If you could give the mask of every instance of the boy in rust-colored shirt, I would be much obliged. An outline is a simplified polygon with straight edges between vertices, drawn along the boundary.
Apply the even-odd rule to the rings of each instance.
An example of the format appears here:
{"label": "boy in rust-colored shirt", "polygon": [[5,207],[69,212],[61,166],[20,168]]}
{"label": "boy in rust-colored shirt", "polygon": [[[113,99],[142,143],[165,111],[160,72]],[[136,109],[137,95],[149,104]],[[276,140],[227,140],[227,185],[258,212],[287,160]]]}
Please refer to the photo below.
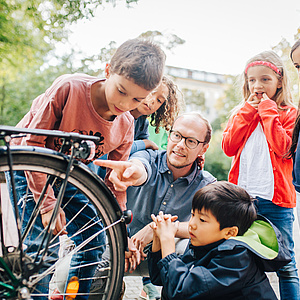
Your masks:
{"label": "boy in rust-colored shirt", "polygon": [[[109,160],[127,160],[133,143],[134,127],[134,120],[129,111],[135,109],[160,82],[163,74],[165,55],[158,46],[148,41],[137,39],[125,41],[117,50],[105,68],[105,80],[83,74],[65,75],[58,77],[47,91],[35,99],[30,110],[19,123],[17,127],[59,130],[84,134],[99,136],[100,140],[96,145],[96,154],[94,159],[108,153]],[[59,150],[61,145],[59,138],[29,135],[25,137],[13,140],[15,145],[27,145],[47,147],[52,149]],[[41,208],[41,226],[47,227],[56,201],[54,190]],[[35,199],[45,182],[45,177],[41,174],[34,174],[28,181],[28,185]],[[62,231],[67,223],[68,217],[61,207],[54,233]],[[112,184],[106,181],[115,195],[122,210],[126,209],[126,192],[116,192]],[[98,260],[99,252],[95,251],[95,255],[85,263],[92,263]],[[88,292],[90,283],[88,281],[78,290]],[[86,258],[76,256],[77,262],[82,262]],[[75,244],[80,243],[76,239],[86,239],[78,236],[74,240]],[[72,236],[72,230],[67,227],[68,236]],[[91,278],[94,268],[90,268],[89,272]],[[88,278],[88,273],[83,276]],[[76,265],[76,261],[71,264]]]}

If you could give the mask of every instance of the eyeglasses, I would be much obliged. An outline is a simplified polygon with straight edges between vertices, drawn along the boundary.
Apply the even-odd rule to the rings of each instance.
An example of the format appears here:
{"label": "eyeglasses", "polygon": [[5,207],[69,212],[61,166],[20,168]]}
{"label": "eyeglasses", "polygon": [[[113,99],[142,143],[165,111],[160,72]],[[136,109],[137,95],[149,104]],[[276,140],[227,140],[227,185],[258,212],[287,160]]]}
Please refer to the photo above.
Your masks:
{"label": "eyeglasses", "polygon": [[199,144],[200,143],[207,143],[204,141],[200,141],[195,138],[191,137],[186,137],[184,136],[180,133],[178,131],[170,130],[170,134],[169,136],[172,142],[179,143],[182,139],[183,137],[185,140],[185,145],[190,149],[195,149]]}

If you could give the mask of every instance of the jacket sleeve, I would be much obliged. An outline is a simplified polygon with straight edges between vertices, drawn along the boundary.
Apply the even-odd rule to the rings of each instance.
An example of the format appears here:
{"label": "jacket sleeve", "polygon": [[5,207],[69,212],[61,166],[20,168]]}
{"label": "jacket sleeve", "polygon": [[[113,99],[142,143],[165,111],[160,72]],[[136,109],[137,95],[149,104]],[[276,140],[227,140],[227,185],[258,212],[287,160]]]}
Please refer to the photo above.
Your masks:
{"label": "jacket sleeve", "polygon": [[133,143],[132,147],[131,148],[130,155],[131,155],[136,152],[138,151],[145,150],[146,146],[145,148],[145,142],[142,140],[135,140]]}
{"label": "jacket sleeve", "polygon": [[160,279],[167,295],[169,299],[186,299],[184,300],[200,298],[206,299],[223,295],[225,290],[229,294],[240,290],[244,286],[251,269],[253,270],[254,259],[245,247],[236,247],[231,251],[221,251],[211,259],[207,266],[197,265],[197,260],[193,266],[188,266],[174,253],[167,256],[158,262],[158,267],[160,270]]}
{"label": "jacket sleeve", "polygon": [[272,150],[280,157],[284,156],[287,152],[292,142],[292,138],[291,138],[296,118],[297,111],[294,107],[289,107],[286,111],[282,111],[281,114],[278,111],[276,103],[272,100],[264,100],[259,104],[258,108],[258,112],[261,118],[263,125],[263,129],[267,140]]}
{"label": "jacket sleeve", "polygon": [[239,149],[242,145],[244,141],[245,137],[250,125],[257,113],[257,110],[250,105],[249,103],[245,102],[245,104],[239,109],[237,113],[232,116],[229,120],[227,125],[223,133],[222,144],[222,148],[225,154],[230,157],[236,155]]}
{"label": "jacket sleeve", "polygon": [[148,254],[147,258],[148,264],[149,274],[151,281],[151,283],[161,286],[162,284],[160,276],[160,268],[158,268],[158,263],[161,259],[162,258],[161,251],[155,252],[149,251]]}

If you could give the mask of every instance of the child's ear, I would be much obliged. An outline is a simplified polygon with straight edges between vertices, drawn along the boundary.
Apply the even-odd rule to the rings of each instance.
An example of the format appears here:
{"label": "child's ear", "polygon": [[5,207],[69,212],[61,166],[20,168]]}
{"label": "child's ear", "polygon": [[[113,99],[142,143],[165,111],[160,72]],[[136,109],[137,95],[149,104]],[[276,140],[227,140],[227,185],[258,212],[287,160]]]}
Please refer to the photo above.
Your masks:
{"label": "child's ear", "polygon": [[110,76],[110,70],[111,66],[108,62],[105,67],[105,76],[107,80]]}
{"label": "child's ear", "polygon": [[226,239],[230,239],[228,238],[237,236],[238,232],[238,228],[237,226],[234,226],[226,228],[225,235],[224,239],[225,238]]}

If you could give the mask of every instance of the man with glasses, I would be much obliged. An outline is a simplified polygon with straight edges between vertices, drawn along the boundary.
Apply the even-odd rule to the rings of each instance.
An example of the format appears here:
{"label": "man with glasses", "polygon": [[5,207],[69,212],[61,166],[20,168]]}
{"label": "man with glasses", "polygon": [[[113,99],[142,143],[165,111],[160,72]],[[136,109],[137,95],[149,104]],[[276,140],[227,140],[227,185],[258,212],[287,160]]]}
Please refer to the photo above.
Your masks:
{"label": "man with glasses", "polygon": [[[130,158],[128,162],[104,161],[99,162],[101,165],[113,169],[110,175],[109,180],[113,183],[116,190],[123,191],[127,189],[127,208],[133,211],[133,219],[132,223],[128,225],[130,232],[131,239],[143,257],[147,256],[143,253],[144,247],[152,241],[152,230],[149,225],[152,221],[151,214],[157,215],[161,210],[165,214],[178,215],[178,220],[180,225],[176,237],[183,239],[188,239],[188,221],[190,217],[193,197],[197,190],[217,180],[211,174],[206,171],[201,170],[197,163],[197,158],[203,155],[207,151],[211,137],[211,127],[208,121],[198,113],[185,113],[178,117],[175,121],[170,132],[166,151],[152,150],[151,149],[135,152]],[[134,274],[144,276],[148,273],[147,263],[141,263],[138,272]],[[187,241],[177,243],[176,251],[180,252],[184,251]],[[135,262],[130,267],[135,268]],[[100,164],[97,160],[96,164]]]}

